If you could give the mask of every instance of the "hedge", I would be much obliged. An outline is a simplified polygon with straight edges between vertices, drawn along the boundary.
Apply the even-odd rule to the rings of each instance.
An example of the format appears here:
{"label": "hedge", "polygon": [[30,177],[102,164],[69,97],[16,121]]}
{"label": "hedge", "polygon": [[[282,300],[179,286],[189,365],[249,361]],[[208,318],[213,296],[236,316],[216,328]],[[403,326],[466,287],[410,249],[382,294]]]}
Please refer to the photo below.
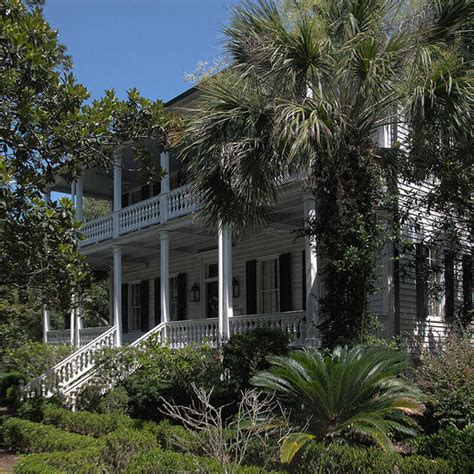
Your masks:
{"label": "hedge", "polygon": [[304,474],[308,472],[330,474],[350,472],[351,473],[364,473],[391,474],[396,471],[405,474],[447,474],[456,472],[447,461],[439,459],[432,460],[419,455],[404,457],[396,453],[388,452],[376,447],[363,448],[351,447],[347,445],[334,443],[327,445],[323,443],[310,443],[295,458],[290,467],[290,472]]}
{"label": "hedge", "polygon": [[[221,464],[216,460],[206,457],[174,452],[166,450],[161,450],[160,448],[140,453],[129,465],[125,472],[129,474],[171,474],[189,472],[196,472],[210,474],[223,474],[225,471]],[[231,471],[236,474],[272,474],[257,466],[235,466]]]}
{"label": "hedge", "polygon": [[33,452],[35,453],[59,451],[71,451],[92,446],[97,444],[97,440],[91,437],[66,432],[54,427],[16,418],[9,418],[3,424],[1,428],[1,432],[3,440],[8,449],[16,452],[29,453]]}
{"label": "hedge", "polygon": [[442,458],[448,460],[450,464],[457,473],[470,473],[474,472],[474,425],[470,425],[461,430],[454,427],[444,430],[439,431],[435,434],[428,436],[420,436],[414,439],[412,443],[418,454],[432,458]]}
{"label": "hedge", "polygon": [[21,457],[14,468],[14,472],[18,474],[80,474],[101,474],[107,472],[106,468],[102,464],[100,448],[88,448],[70,452],[57,452],[38,454],[32,454]]}
{"label": "hedge", "polygon": [[140,431],[129,429],[123,429],[109,434],[99,439],[102,445],[101,450],[101,457],[104,464],[106,464],[110,472],[123,472],[127,467],[131,460],[139,453],[143,451],[147,451],[158,447],[156,437],[152,433],[144,431]]}
{"label": "hedge", "polygon": [[0,373],[0,404],[13,405],[16,401],[17,388],[21,380],[25,379],[24,375],[18,372],[11,372],[7,373]]}

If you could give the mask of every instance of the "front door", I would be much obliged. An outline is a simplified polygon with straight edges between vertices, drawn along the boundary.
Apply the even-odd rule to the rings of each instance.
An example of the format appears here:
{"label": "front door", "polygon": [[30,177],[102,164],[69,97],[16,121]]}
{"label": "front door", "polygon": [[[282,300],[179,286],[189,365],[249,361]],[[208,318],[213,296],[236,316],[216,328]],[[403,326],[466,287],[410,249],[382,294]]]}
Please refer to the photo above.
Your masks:
{"label": "front door", "polygon": [[207,318],[218,318],[218,281],[212,281],[206,283],[206,291],[207,299],[206,303],[207,309],[206,314]]}

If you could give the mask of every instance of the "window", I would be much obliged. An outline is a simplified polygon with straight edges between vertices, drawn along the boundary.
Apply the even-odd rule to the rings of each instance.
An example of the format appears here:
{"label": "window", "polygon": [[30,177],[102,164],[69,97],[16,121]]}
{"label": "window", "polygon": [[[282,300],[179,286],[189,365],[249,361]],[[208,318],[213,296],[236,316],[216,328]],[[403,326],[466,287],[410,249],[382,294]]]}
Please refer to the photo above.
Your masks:
{"label": "window", "polygon": [[170,306],[170,320],[175,321],[173,320],[178,320],[178,278],[173,276],[170,280],[169,284]]}
{"label": "window", "polygon": [[443,283],[440,265],[440,255],[438,249],[429,247],[422,243],[416,245],[416,288],[417,318],[422,319],[428,317],[440,317],[443,311],[444,301],[442,294]]}
{"label": "window", "polygon": [[279,311],[279,262],[278,257],[274,259],[271,259],[260,262],[260,286],[261,308],[261,313],[273,313]]}
{"label": "window", "polygon": [[140,202],[142,199],[142,193],[141,189],[139,189],[130,193],[130,204],[134,204]]}
{"label": "window", "polygon": [[140,284],[131,284],[131,295],[130,318],[130,331],[139,331],[140,329],[141,314],[140,295]]}

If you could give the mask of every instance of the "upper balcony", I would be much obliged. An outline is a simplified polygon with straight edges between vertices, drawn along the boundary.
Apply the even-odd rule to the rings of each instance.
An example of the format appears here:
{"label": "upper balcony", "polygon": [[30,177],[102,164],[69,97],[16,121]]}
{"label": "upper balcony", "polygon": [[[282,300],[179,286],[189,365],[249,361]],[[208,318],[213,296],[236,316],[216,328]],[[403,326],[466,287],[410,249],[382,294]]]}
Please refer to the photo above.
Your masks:
{"label": "upper balcony", "polygon": [[[164,223],[168,221],[191,213],[197,209],[197,199],[192,193],[189,185],[185,185],[149,198],[103,216],[84,223],[82,230],[85,239],[80,242],[81,247],[107,240],[154,225]],[[116,232],[114,235],[114,223],[115,222]]]}

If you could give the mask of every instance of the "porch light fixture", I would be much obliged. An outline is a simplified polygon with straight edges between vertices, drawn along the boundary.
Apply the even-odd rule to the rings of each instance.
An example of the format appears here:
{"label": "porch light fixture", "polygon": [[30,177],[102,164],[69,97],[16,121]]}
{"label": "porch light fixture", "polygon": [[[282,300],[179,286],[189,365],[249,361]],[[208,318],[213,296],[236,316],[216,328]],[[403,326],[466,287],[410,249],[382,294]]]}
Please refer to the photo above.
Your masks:
{"label": "porch light fixture", "polygon": [[232,291],[233,297],[237,298],[238,297],[240,296],[240,285],[238,280],[234,277],[232,281]]}
{"label": "porch light fixture", "polygon": [[191,288],[190,293],[190,301],[193,302],[199,302],[200,300],[200,290],[199,286],[195,283],[194,283]]}

